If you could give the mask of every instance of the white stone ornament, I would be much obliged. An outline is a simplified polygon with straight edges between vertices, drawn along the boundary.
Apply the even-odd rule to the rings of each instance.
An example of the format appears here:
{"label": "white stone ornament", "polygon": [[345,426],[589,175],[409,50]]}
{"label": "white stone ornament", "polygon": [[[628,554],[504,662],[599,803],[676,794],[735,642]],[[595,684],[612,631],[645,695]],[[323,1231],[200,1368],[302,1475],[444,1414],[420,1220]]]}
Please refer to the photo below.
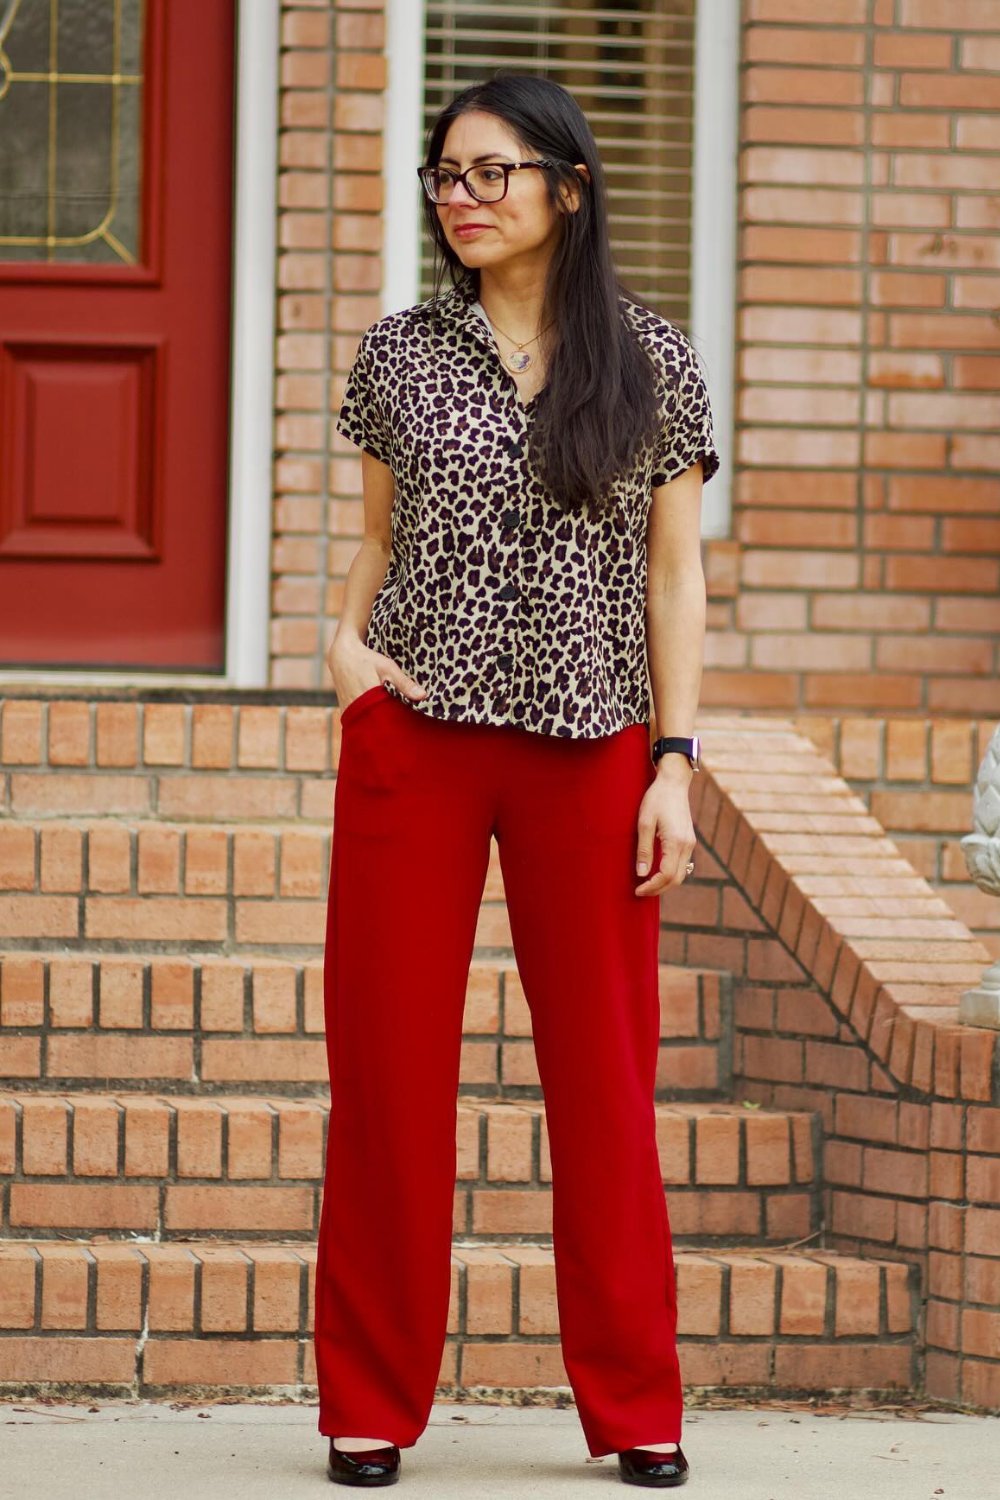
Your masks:
{"label": "white stone ornament", "polygon": [[973,794],[973,832],[960,840],[970,877],[980,888],[994,895],[1000,896],[1000,726],[991,739],[980,767]]}
{"label": "white stone ornament", "polygon": [[[1000,726],[994,732],[980,766],[973,793],[973,832],[960,840],[969,875],[979,888],[995,896],[1000,896]],[[978,988],[963,992],[959,1006],[959,1020],[966,1024],[1000,1028],[1000,959],[984,971]]]}
{"label": "white stone ornament", "polygon": [[531,362],[531,355],[523,351],[516,351],[507,357],[507,362],[510,368],[516,372],[521,372],[528,368]]}

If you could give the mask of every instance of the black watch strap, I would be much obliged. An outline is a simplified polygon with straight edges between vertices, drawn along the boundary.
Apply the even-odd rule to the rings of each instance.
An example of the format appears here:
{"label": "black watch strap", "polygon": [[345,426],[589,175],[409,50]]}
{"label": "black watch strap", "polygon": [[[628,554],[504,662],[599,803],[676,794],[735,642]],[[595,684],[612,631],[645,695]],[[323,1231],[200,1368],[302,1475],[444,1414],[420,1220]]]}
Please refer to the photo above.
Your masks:
{"label": "black watch strap", "polygon": [[698,736],[691,737],[665,736],[656,739],[652,747],[652,757],[654,764],[666,753],[674,752],[684,754],[688,759],[694,771],[700,770],[700,740]]}

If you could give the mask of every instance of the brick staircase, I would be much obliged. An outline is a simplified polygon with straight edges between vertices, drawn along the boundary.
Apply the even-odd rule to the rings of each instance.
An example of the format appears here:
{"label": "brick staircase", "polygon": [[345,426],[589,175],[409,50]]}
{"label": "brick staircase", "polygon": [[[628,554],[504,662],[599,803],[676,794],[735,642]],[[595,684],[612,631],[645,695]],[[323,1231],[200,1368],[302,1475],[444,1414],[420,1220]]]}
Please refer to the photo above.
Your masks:
{"label": "brick staircase", "polygon": [[[165,703],[134,696],[5,700],[0,717],[0,1389],[7,1393],[316,1396],[311,1334],[328,1099],[320,965],[340,715],[322,702],[255,702],[240,694]],[[905,1259],[825,1248],[822,1112],[733,1099],[733,986],[723,969],[665,961],[661,966],[662,1033],[657,1112],[661,1164],[676,1245],[683,1372],[688,1386],[777,1391],[910,1389],[919,1383],[919,1274]],[[459,1102],[451,1309],[439,1393],[523,1397],[568,1385],[560,1354],[551,1240],[551,1173],[528,1011],[511,953],[499,866],[494,848],[468,987]]]}

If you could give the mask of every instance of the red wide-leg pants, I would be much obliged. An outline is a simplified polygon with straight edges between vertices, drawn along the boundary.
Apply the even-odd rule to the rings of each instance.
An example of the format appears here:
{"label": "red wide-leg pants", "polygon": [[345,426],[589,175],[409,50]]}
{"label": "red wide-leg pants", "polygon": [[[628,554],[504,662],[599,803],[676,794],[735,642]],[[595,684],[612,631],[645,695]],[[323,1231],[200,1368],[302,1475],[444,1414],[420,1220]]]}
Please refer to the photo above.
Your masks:
{"label": "red wide-leg pants", "polygon": [[378,1437],[412,1447],[429,1420],[446,1337],[456,1167],[456,1116],[464,1003],[492,837],[496,837],[516,960],[529,1009],[547,1120],[552,1169],[554,1258],[562,1354],[589,1451],[595,1457],[647,1442],[679,1442],[682,1415],[672,1243],[655,1135],[654,1084],[659,1036],[657,968],[659,901],[636,893],[637,809],[654,773],[645,724],[597,739],[569,739],[509,727],[440,722],[411,708],[379,684],[356,697],[342,713],[325,960],[326,1032],[332,1096],[318,1252],[314,1326],[321,1435]]}

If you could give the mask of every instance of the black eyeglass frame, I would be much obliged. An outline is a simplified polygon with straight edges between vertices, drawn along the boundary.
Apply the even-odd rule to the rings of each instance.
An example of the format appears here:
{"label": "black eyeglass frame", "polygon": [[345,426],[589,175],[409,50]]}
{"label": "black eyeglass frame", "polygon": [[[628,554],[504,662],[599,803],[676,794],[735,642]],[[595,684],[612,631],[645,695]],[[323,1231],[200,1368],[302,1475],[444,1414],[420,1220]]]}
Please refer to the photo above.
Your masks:
{"label": "black eyeglass frame", "polygon": [[[417,169],[417,174],[428,198],[434,203],[451,201],[434,198],[429,189],[427,179],[432,172],[447,171],[453,178],[455,184],[461,182],[466,191],[476,202],[500,202],[507,196],[511,171],[533,167],[553,167],[558,164],[550,159],[538,159],[512,163],[499,161],[478,163],[464,172],[454,172],[449,168],[442,168],[438,166],[422,166]],[[495,167],[504,170],[504,180],[503,191],[499,198],[481,199],[472,189],[467,180],[469,172],[480,170],[490,167]]]}

